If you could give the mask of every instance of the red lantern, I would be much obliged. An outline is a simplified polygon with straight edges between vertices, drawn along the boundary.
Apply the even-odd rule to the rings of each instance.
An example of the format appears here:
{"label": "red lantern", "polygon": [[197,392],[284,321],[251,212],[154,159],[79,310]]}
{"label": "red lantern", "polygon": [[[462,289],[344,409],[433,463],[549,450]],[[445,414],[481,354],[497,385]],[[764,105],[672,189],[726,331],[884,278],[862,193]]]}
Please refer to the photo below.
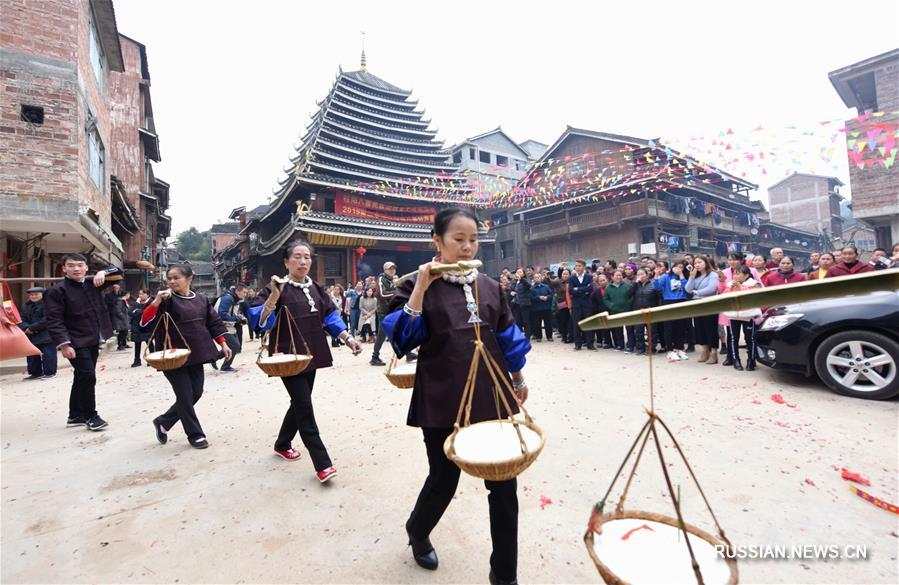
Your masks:
{"label": "red lantern", "polygon": [[359,246],[359,247],[355,249],[356,254],[361,258],[363,258],[367,251],[365,247],[361,246]]}

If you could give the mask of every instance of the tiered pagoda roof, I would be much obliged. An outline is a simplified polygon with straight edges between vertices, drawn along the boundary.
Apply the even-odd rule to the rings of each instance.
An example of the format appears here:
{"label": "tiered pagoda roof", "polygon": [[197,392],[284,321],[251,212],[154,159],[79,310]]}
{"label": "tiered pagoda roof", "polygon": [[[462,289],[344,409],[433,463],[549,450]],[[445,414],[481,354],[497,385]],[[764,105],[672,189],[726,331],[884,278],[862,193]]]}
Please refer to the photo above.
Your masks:
{"label": "tiered pagoda roof", "polygon": [[397,87],[370,73],[364,68],[355,72],[339,72],[326,98],[318,103],[319,109],[311,118],[305,133],[275,194],[275,199],[264,217],[272,217],[279,208],[296,200],[294,193],[299,185],[327,187],[349,192],[418,201],[456,203],[464,201],[471,192],[457,165],[451,163],[451,154],[436,137],[437,130],[433,129],[409,91]]}

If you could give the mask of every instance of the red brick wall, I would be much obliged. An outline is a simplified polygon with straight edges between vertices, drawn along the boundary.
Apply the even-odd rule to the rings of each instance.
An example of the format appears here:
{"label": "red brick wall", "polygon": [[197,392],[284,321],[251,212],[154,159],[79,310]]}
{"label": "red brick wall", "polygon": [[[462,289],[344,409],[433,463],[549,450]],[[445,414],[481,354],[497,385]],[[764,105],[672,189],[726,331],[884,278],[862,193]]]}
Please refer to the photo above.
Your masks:
{"label": "red brick wall", "polygon": [[[0,135],[0,192],[26,198],[71,200],[74,196],[81,204],[94,208],[108,230],[110,225],[110,211],[107,172],[106,191],[102,196],[89,177],[85,125],[86,116],[85,99],[91,104],[102,140],[107,148],[107,171],[109,164],[109,117],[89,61],[88,20],[89,3],[75,0],[44,2],[33,0],[0,0],[0,45],[17,57],[5,63],[0,73]],[[19,119],[21,104],[44,107],[44,125],[33,128]],[[57,60],[50,66],[34,67],[28,62],[29,56]],[[64,68],[74,65],[84,91]]]}
{"label": "red brick wall", "polygon": [[144,148],[138,132],[142,124],[143,98],[140,82],[142,78],[141,57],[139,46],[131,40],[120,36],[120,41],[125,71],[110,73],[107,88],[109,103],[111,130],[111,143],[108,148],[111,155],[111,173],[123,182],[128,200],[135,209],[144,229],[123,241],[125,262],[133,262],[140,259],[145,240],[155,241],[155,231],[147,235],[148,222],[146,216],[146,207],[141,204],[139,193],[144,183]]}

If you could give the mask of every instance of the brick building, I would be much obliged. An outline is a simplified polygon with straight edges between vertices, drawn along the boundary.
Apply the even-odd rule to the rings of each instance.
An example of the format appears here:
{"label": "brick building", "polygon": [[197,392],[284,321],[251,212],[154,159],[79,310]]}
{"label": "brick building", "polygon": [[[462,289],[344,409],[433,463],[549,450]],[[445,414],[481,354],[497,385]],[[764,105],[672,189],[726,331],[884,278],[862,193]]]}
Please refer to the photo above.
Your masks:
{"label": "brick building", "polygon": [[843,199],[838,190],[843,184],[838,178],[834,177],[800,173],[794,173],[768,188],[770,221],[827,237],[842,237],[842,227],[843,221],[840,204]]}
{"label": "brick building", "polygon": [[87,253],[95,265],[122,264],[123,245],[112,229],[108,149],[111,142],[111,125],[107,99],[109,72],[123,71],[123,61],[112,3],[104,0],[78,1],[32,2],[25,0],[0,0],[0,76],[3,82],[0,91],[0,209],[0,247],[3,277],[49,276],[57,274],[56,262],[60,253],[75,251]]}
{"label": "brick building", "polygon": [[171,219],[165,214],[169,204],[169,184],[155,177],[152,164],[161,160],[159,141],[155,125],[150,90],[150,77],[146,48],[143,44],[120,34],[119,38],[125,71],[110,74],[108,90],[111,130],[110,164],[111,168],[111,208],[113,232],[123,244],[125,279],[125,287],[130,290],[149,285],[151,280],[156,280],[161,274],[153,275],[136,267],[137,260],[148,260],[160,266],[157,249],[170,234]]}
{"label": "brick building", "polygon": [[239,239],[240,223],[235,221],[212,225],[209,231],[209,237],[211,242],[210,249],[210,256],[214,257],[223,250],[232,245],[235,241]]}
{"label": "brick building", "polygon": [[[855,118],[846,122],[847,139],[853,136],[866,137],[869,131],[890,126],[894,132],[899,121],[899,48],[828,73],[830,81],[847,107],[856,109],[857,114]],[[899,165],[865,164],[862,160],[862,167],[853,159],[853,149],[848,152],[853,209],[854,217],[875,227],[877,245],[885,248],[899,241]],[[875,118],[869,115],[877,112],[884,113]]]}

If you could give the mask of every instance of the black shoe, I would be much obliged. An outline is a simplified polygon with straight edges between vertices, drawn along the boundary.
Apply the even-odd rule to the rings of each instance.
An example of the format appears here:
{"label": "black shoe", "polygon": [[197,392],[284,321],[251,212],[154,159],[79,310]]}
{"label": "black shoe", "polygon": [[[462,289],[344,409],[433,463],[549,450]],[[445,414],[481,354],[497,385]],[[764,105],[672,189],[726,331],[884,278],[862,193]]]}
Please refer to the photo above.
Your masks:
{"label": "black shoe", "polygon": [[140,367],[142,364],[139,362],[135,362],[131,364],[131,367]]}
{"label": "black shoe", "polygon": [[573,343],[572,340],[564,339],[562,341],[563,344],[569,344]]}
{"label": "black shoe", "polygon": [[428,538],[420,539],[416,539],[410,534],[407,527],[407,534],[409,538],[409,544],[412,548],[413,557],[416,563],[421,567],[432,571],[438,568],[439,561],[435,550]]}
{"label": "black shoe", "polygon": [[109,424],[98,415],[96,415],[91,418],[85,423],[88,430],[93,431],[98,431],[107,427]]}
{"label": "black shoe", "polygon": [[46,374],[41,377],[41,380],[47,380],[55,378],[58,375],[55,373],[51,373],[53,374]]}
{"label": "black shoe", "polygon": [[588,344],[587,349],[593,351],[598,351],[598,348],[594,346],[589,345]]}
{"label": "black shoe", "polygon": [[735,363],[734,362],[731,356],[729,354],[722,363],[723,366],[731,366]]}
{"label": "black shoe", "polygon": [[510,581],[505,581],[500,579],[496,577],[492,569],[491,568],[489,575],[489,581],[490,585],[518,585],[517,579]]}
{"label": "black shoe", "polygon": [[638,350],[635,355],[642,356],[648,355],[646,354],[648,353],[644,350]]}
{"label": "black shoe", "polygon": [[191,446],[197,449],[206,449],[209,445],[205,437],[199,437],[198,439],[192,440],[188,439]]}
{"label": "black shoe", "polygon": [[691,353],[695,352],[695,346],[693,345],[688,345],[685,351],[687,353]]}
{"label": "black shoe", "polygon": [[167,434],[162,431],[161,426],[154,418],[153,424],[156,437],[159,443],[163,445],[167,443]]}
{"label": "black shoe", "polygon": [[745,369],[748,371],[752,371],[756,370],[756,362],[753,358],[753,360],[748,360]]}
{"label": "black shoe", "polygon": [[23,381],[27,381],[38,380],[43,376],[39,375],[28,375],[21,380]]}
{"label": "black shoe", "polygon": [[574,348],[575,351],[581,351],[583,347],[576,345]]}
{"label": "black shoe", "polygon": [[71,427],[85,425],[87,421],[84,417],[79,416],[75,417],[69,417],[67,420],[67,427]]}
{"label": "black shoe", "polygon": [[219,370],[219,368],[216,361],[211,361],[210,364],[214,370]]}
{"label": "black shoe", "polygon": [[549,337],[551,338],[547,338],[547,342],[552,342],[554,341],[553,338]]}
{"label": "black shoe", "polygon": [[406,355],[406,359],[407,363],[411,363],[416,361],[419,357],[417,353],[413,352],[410,352]]}
{"label": "black shoe", "polygon": [[218,371],[230,373],[239,371],[237,369],[230,366],[224,367],[224,366]]}
{"label": "black shoe", "polygon": [[386,366],[386,363],[384,362],[379,358],[372,358],[369,363],[372,366]]}
{"label": "black shoe", "polygon": [[741,362],[739,358],[738,358],[734,361],[733,365],[734,369],[739,371],[743,371],[744,369]]}
{"label": "black shoe", "polygon": [[533,338],[533,341],[539,343],[543,341],[542,338]]}

